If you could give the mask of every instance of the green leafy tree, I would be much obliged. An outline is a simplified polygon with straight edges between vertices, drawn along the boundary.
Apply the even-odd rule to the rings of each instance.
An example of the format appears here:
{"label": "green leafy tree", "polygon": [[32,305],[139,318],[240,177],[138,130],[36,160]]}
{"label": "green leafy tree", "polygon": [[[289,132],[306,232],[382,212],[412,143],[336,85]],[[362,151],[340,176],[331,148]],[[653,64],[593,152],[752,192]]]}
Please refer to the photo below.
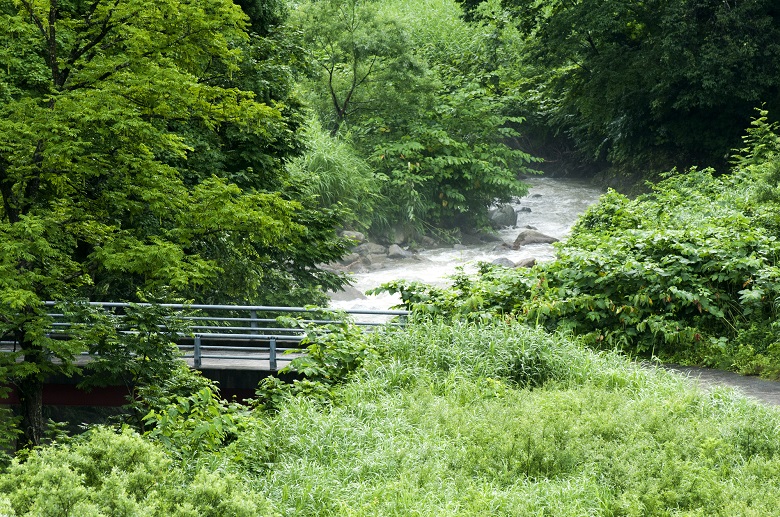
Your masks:
{"label": "green leafy tree", "polygon": [[[153,2],[140,0],[105,2],[4,0],[0,6],[0,152],[0,334],[15,343],[13,352],[1,356],[6,381],[14,383],[21,401],[23,443],[39,444],[44,425],[41,410],[42,383],[52,373],[74,373],[74,356],[86,348],[84,340],[54,340],[47,333],[49,322],[42,300],[121,298],[133,300],[138,291],[239,296],[247,291],[220,289],[222,274],[238,285],[239,267],[256,262],[249,286],[257,288],[262,267],[276,274],[272,289],[283,285],[309,293],[318,279],[312,261],[340,254],[344,247],[335,237],[327,216],[319,219],[289,192],[281,193],[237,183],[221,166],[195,175],[181,163],[207,163],[191,135],[220,135],[232,131],[264,139],[272,128],[287,134],[291,129],[280,123],[285,108],[231,82],[231,73],[240,76],[249,43],[246,17],[238,6],[226,0]],[[304,258],[299,270],[287,264]],[[274,144],[263,148],[272,155]]]}
{"label": "green leafy tree", "polygon": [[[450,1],[429,2],[425,6],[402,0],[382,3],[366,0],[354,2],[312,2],[299,9],[299,20],[325,73],[309,84],[321,118],[332,123],[331,128],[347,132],[378,172],[388,179],[383,184],[384,203],[375,212],[374,232],[388,233],[388,226],[401,225],[420,233],[454,228],[484,226],[487,209],[493,202],[509,200],[526,192],[517,174],[528,171],[530,156],[514,147],[522,117],[507,117],[504,98],[496,93],[478,58],[483,33],[463,23],[457,5]],[[327,19],[338,19],[339,23],[323,23]]]}
{"label": "green leafy tree", "polygon": [[290,216],[294,224],[288,228],[289,235],[284,246],[277,241],[266,243],[246,238],[245,234],[214,233],[200,239],[193,251],[224,266],[219,284],[190,290],[184,296],[206,303],[224,303],[229,302],[280,305],[297,305],[328,302],[324,290],[337,290],[347,282],[345,276],[319,267],[344,256],[348,246],[333,230],[344,225],[349,216],[342,207],[330,204],[323,206],[310,188],[311,178],[291,175],[286,164],[300,155],[306,142],[302,136],[306,115],[295,91],[295,79],[310,68],[309,55],[305,52],[299,33],[285,23],[287,12],[285,2],[249,0],[237,2],[249,18],[247,38],[234,44],[241,55],[237,70],[228,70],[216,63],[212,63],[208,74],[203,80],[211,85],[251,92],[255,99],[275,109],[274,116],[264,118],[248,130],[241,120],[226,120],[214,129],[195,120],[176,121],[175,131],[192,150],[184,157],[168,155],[167,162],[183,173],[185,184],[198,184],[215,175],[225,179],[244,190],[278,194],[282,199],[296,203]]}
{"label": "green leafy tree", "polygon": [[[777,3],[771,0],[726,1],[716,0],[652,1],[594,0],[562,1],[502,0],[499,4],[510,13],[513,23],[525,37],[516,68],[527,77],[519,77],[508,70],[502,79],[525,96],[524,112],[539,113],[538,125],[553,134],[565,134],[572,138],[585,158],[592,161],[604,159],[623,168],[642,166],[654,172],[693,165],[725,167],[727,154],[738,145],[742,129],[748,125],[754,107],[764,101],[772,112],[780,101],[776,78],[780,68],[780,18]],[[486,3],[465,2],[472,17],[484,17]]]}
{"label": "green leafy tree", "polygon": [[310,47],[323,80],[323,88],[313,92],[329,104],[328,115],[325,119],[332,135],[336,135],[345,123],[359,114],[365,114],[376,108],[381,99],[371,98],[372,83],[394,80],[394,69],[405,66],[409,58],[409,48],[403,31],[392,17],[381,16],[377,11],[377,3],[370,0],[326,0],[306,2],[296,10],[297,23],[303,28],[305,40]]}
{"label": "green leafy tree", "polygon": [[442,84],[440,90],[429,99],[430,105],[418,104],[412,113],[389,114],[384,121],[391,129],[389,137],[377,138],[373,158],[380,170],[388,176],[388,193],[395,192],[396,220],[432,224],[439,229],[487,227],[486,209],[495,202],[508,202],[515,196],[524,195],[528,190],[518,180],[519,172],[531,172],[527,166],[532,159],[527,153],[509,147],[502,142],[519,134],[511,125],[522,120],[501,115],[500,101],[479,84],[469,83],[457,86]]}

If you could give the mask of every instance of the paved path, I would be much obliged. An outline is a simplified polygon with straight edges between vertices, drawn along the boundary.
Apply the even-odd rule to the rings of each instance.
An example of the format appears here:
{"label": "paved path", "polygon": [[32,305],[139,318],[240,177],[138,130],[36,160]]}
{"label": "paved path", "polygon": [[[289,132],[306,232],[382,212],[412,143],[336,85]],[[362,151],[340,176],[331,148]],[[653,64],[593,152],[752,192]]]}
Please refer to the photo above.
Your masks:
{"label": "paved path", "polygon": [[735,388],[741,393],[749,397],[770,405],[780,406],[780,382],[767,380],[756,377],[740,375],[736,373],[700,367],[695,367],[666,364],[663,368],[680,373],[698,383],[704,388],[716,386],[726,386]]}

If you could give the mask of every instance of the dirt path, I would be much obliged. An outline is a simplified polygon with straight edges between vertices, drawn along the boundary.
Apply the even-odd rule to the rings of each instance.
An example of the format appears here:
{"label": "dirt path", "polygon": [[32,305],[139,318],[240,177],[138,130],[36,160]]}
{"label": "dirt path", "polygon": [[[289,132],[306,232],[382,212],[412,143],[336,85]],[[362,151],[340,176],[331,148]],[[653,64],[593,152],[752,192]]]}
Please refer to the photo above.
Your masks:
{"label": "dirt path", "polygon": [[665,364],[664,368],[681,374],[700,384],[704,388],[715,386],[724,386],[733,387],[746,396],[770,405],[780,406],[780,382],[761,379],[756,377],[744,376],[731,372],[699,367],[693,367]]}

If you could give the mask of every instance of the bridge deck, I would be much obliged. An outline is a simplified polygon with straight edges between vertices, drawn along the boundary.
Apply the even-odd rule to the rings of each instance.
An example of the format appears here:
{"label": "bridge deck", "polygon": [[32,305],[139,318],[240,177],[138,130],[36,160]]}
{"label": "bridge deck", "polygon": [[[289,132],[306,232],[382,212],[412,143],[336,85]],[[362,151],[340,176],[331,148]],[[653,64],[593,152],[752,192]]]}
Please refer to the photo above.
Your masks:
{"label": "bridge deck", "polygon": [[[403,326],[407,311],[354,310],[337,312],[327,309],[287,307],[161,304],[156,306],[170,311],[169,317],[175,319],[182,328],[172,339],[179,347],[187,364],[202,371],[205,376],[218,382],[224,397],[252,398],[258,382],[267,375],[274,375],[290,361],[304,353],[302,342],[309,332],[327,333],[330,327],[343,325],[345,321],[367,331],[386,325]],[[44,403],[58,405],[121,405],[126,403],[127,387],[96,388],[87,395],[75,388],[79,378],[58,377],[49,380],[44,389]],[[137,331],[127,324],[130,312],[152,305],[109,302],[84,304],[99,311],[99,316],[116,323],[116,336],[132,334]],[[54,302],[46,302],[51,309],[52,330],[50,336],[59,339],[69,339],[72,330],[85,325],[73,316],[79,313]],[[19,344],[9,337],[0,335],[0,352],[20,352]],[[76,358],[76,365],[86,365],[92,358],[87,352]],[[19,402],[13,393],[5,402],[13,404]],[[168,330],[160,327],[160,332],[164,334]]]}
{"label": "bridge deck", "polygon": [[[117,340],[123,335],[139,334],[133,326],[132,312],[152,307],[166,311],[165,318],[175,324],[176,332],[160,326],[159,332],[178,345],[189,365],[197,369],[254,369],[272,371],[280,369],[302,353],[310,333],[323,335],[342,325],[346,322],[368,331],[384,325],[403,325],[408,311],[353,310],[339,311],[325,308],[180,304],[134,304],[115,302],[93,302],[81,304],[75,307],[94,309],[87,324],[77,318],[85,318],[78,310],[52,302],[47,302],[47,306],[60,312],[49,312],[52,329],[48,336],[60,339],[70,339],[75,329],[93,326],[95,320],[115,326]],[[19,344],[5,336],[0,336],[0,352],[18,351]],[[77,364],[84,365],[90,360],[88,352],[77,358]]]}

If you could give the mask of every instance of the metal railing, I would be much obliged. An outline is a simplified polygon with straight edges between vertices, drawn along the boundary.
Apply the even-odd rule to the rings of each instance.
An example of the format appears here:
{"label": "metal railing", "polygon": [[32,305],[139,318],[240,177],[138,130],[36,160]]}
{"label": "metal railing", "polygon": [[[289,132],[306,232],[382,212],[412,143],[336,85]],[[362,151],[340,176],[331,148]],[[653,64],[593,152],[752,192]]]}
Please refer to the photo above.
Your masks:
{"label": "metal railing", "polygon": [[[314,327],[326,332],[329,326],[347,321],[368,331],[380,326],[404,326],[407,311],[358,309],[338,310],[327,308],[184,304],[133,304],[118,302],[87,302],[88,306],[99,309],[115,318],[116,323],[121,326],[125,312],[135,307],[160,307],[170,312],[166,317],[177,321],[177,326],[183,325],[184,331],[176,333],[174,341],[183,354],[182,358],[191,362],[192,367],[199,369],[209,366],[224,367],[231,363],[238,369],[247,368],[249,363],[267,362],[267,368],[273,371],[277,370],[280,362],[288,362],[304,351],[301,344],[307,335],[307,331]],[[71,315],[52,311],[48,314],[52,322],[51,337],[68,340],[68,330],[82,322],[74,321]],[[58,302],[46,302],[47,307],[56,308]],[[131,333],[136,331],[128,327],[120,332]],[[166,330],[165,325],[160,325],[161,330]],[[265,364],[260,364],[257,369],[262,369]]]}

